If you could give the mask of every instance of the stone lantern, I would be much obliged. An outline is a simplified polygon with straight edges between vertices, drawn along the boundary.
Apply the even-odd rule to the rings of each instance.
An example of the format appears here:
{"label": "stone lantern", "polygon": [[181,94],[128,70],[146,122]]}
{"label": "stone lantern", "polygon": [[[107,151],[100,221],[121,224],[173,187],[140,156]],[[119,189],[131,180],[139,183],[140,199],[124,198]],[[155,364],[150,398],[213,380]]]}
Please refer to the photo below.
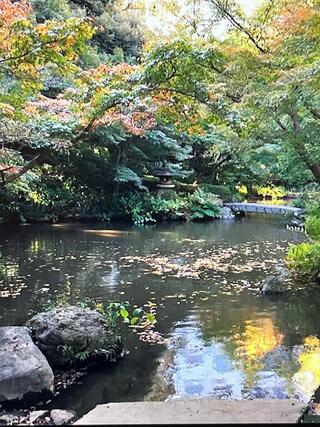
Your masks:
{"label": "stone lantern", "polygon": [[159,179],[158,184],[157,182],[156,187],[159,189],[171,189],[175,188],[175,184],[172,180],[173,176],[173,174],[170,170],[165,168],[160,168],[162,169],[157,169],[155,172],[155,177],[156,175]]}

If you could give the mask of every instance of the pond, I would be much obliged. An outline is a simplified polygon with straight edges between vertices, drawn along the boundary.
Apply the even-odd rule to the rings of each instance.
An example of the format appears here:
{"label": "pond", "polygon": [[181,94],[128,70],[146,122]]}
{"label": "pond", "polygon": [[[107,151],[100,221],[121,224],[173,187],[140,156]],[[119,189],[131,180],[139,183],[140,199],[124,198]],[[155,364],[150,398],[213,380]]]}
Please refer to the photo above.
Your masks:
{"label": "pond", "polygon": [[267,274],[272,272],[285,255],[289,244],[304,241],[304,233],[287,230],[280,219],[274,216],[251,215],[240,219],[202,223],[164,223],[154,226],[140,227],[123,224],[110,225],[74,224],[7,226],[0,227],[0,247],[9,279],[0,283],[0,325],[21,325],[34,314],[53,304],[64,302],[73,303],[89,298],[98,302],[125,301],[140,305],[150,301],[157,303],[157,330],[168,339],[166,344],[150,344],[140,341],[135,333],[129,333],[126,342],[129,353],[118,362],[93,369],[76,384],[61,392],[51,404],[55,407],[74,409],[78,415],[84,414],[98,404],[113,401],[160,400],[169,398],[209,396],[214,398],[235,399],[296,397],[307,402],[320,382],[320,358],[319,321],[320,292],[314,287],[295,287],[289,294],[275,297],[259,295],[259,286]]}

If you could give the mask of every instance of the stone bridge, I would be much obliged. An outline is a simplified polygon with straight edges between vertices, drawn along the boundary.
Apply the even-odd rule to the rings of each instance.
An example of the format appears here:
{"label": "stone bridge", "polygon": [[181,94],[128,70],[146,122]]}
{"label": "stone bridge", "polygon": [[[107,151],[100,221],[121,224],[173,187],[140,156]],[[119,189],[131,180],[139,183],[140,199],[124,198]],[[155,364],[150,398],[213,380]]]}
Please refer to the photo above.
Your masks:
{"label": "stone bridge", "polygon": [[294,216],[298,216],[305,211],[301,208],[283,205],[276,205],[257,203],[249,203],[243,202],[245,203],[224,203],[224,207],[228,207],[235,213],[253,213],[276,214],[293,214]]}

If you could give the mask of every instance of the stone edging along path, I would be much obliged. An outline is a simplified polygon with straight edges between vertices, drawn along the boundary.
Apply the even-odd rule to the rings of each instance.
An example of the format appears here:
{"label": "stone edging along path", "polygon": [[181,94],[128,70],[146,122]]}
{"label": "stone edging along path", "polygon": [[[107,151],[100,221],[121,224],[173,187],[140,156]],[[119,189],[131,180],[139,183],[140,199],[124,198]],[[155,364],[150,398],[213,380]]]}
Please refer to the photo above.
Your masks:
{"label": "stone edging along path", "polygon": [[163,402],[154,402],[150,401],[111,403],[99,405],[77,421],[74,425],[93,425],[102,424],[106,425],[153,424],[215,424],[260,423],[287,423],[291,424],[300,422],[306,409],[306,405],[294,399],[277,400],[259,399],[243,401],[220,400],[201,398],[199,399],[175,399]]}
{"label": "stone edging along path", "polygon": [[224,206],[227,207],[236,212],[251,213],[256,213],[279,214],[301,214],[305,211],[301,208],[283,205],[271,205],[259,203],[248,203],[246,202],[242,203],[238,203],[224,203]]}

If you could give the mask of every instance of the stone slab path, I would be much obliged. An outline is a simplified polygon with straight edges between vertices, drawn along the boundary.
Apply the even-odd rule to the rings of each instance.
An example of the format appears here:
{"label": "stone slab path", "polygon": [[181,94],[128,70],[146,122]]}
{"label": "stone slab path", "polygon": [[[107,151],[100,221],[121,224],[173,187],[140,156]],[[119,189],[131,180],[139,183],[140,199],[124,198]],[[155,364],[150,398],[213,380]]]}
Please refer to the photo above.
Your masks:
{"label": "stone slab path", "polygon": [[294,399],[282,400],[273,400],[261,399],[242,401],[218,400],[201,398],[188,400],[176,399],[164,402],[153,402],[149,401],[135,402],[109,403],[96,406],[95,408],[76,422],[76,425],[93,425],[102,424],[107,425],[150,424],[216,424],[261,423],[295,423],[299,422],[303,414],[305,407],[302,403]]}

